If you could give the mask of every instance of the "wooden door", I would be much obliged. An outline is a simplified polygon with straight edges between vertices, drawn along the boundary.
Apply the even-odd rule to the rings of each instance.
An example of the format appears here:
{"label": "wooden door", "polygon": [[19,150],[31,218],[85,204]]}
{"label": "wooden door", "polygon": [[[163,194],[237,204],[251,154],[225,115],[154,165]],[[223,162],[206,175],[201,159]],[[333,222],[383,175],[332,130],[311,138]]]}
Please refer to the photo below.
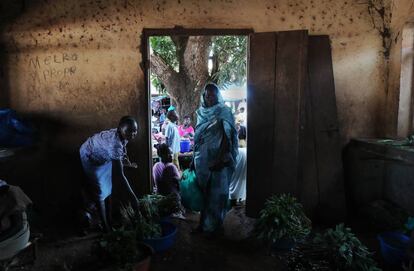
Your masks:
{"label": "wooden door", "polygon": [[338,121],[334,80],[330,41],[329,36],[309,36],[308,56],[309,88],[309,100],[312,110],[312,123],[315,151],[315,157],[319,192],[318,213],[318,218],[326,222],[333,222],[342,221],[345,217],[345,197],[341,151],[341,146]]}
{"label": "wooden door", "polygon": [[248,78],[248,157],[247,180],[247,201],[246,211],[249,216],[256,217],[263,206],[266,199],[273,194],[288,193],[298,197],[301,177],[301,141],[304,129],[303,122],[305,104],[303,99],[307,74],[307,61],[308,39],[307,31],[289,31],[285,32],[259,33],[250,35],[249,73]]}

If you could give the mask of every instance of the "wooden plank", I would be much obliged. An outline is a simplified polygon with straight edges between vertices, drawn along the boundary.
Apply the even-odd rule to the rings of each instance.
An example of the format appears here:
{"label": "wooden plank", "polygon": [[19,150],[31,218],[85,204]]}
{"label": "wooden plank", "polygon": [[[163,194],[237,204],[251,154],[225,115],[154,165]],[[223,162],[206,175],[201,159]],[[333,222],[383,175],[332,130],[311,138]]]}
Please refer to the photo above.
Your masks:
{"label": "wooden plank", "polygon": [[276,33],[260,33],[250,35],[249,51],[248,90],[247,100],[248,108],[248,120],[255,120],[248,123],[248,140],[247,145],[248,149],[247,162],[247,189],[246,210],[247,216],[256,217],[263,206],[265,199],[273,193],[271,189],[273,179],[270,173],[273,171],[271,167],[273,160],[273,154],[270,150],[273,144],[274,104],[273,106],[274,96],[276,45]]}
{"label": "wooden plank", "polygon": [[307,66],[307,31],[290,31],[286,32],[279,32],[277,35],[276,70],[274,104],[275,108],[274,113],[274,123],[273,132],[274,136],[273,153],[273,163],[271,169],[274,172],[272,186],[271,190],[275,193],[288,193],[294,196],[298,197],[298,184],[299,172],[301,172],[300,157],[300,140],[302,125],[302,117],[301,113],[304,109],[303,99]]}
{"label": "wooden plank", "polygon": [[186,28],[178,26],[174,28],[144,28],[143,33],[147,36],[169,36],[173,35],[180,36],[202,36],[209,35],[207,36],[229,35],[248,35],[254,33],[253,29],[220,29],[202,28],[196,29],[190,28]]}
{"label": "wooden plank", "polygon": [[314,133],[315,141],[316,161],[317,165],[319,190],[320,195],[318,211],[321,219],[327,222],[331,222],[342,221],[345,217],[345,197],[343,177],[339,128],[337,118],[337,112],[334,81],[331,52],[330,41],[328,36],[313,36],[309,38],[309,56],[308,60],[309,70],[309,75],[310,99],[312,107]]}
{"label": "wooden plank", "polygon": [[152,173],[152,158],[151,135],[150,122],[151,118],[150,93],[150,75],[149,64],[150,58],[149,41],[149,37],[144,32],[141,38],[141,47],[142,61],[140,65],[144,75],[144,84],[139,86],[139,89],[145,89],[145,91],[139,91],[137,106],[135,107],[139,130],[137,137],[131,144],[129,152],[130,159],[137,162],[139,166],[139,170],[133,170],[131,169],[125,172],[130,176],[134,176],[131,180],[133,188],[141,195],[150,193],[152,189],[151,183]]}
{"label": "wooden plank", "polygon": [[312,110],[310,100],[310,93],[308,85],[306,83],[305,94],[305,99],[304,122],[305,130],[302,135],[302,139],[301,139],[303,151],[301,156],[302,160],[302,169],[300,178],[299,195],[300,202],[304,205],[305,212],[309,218],[313,220],[319,201],[319,194],[318,179],[316,164],[315,142],[313,126]]}

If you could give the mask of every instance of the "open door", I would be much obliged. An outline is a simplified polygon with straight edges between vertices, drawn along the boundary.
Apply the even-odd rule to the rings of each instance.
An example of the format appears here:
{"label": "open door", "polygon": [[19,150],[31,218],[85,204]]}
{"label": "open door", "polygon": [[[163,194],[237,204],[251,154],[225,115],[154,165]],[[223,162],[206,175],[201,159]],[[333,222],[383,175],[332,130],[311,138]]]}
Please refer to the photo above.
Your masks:
{"label": "open door", "polygon": [[345,193],[341,153],[342,149],[340,141],[339,126],[338,122],[334,80],[330,41],[329,36],[324,35],[322,36],[310,36],[308,50],[308,72],[309,76],[308,85],[309,92],[307,96],[308,97],[312,115],[312,124],[308,127],[312,129],[315,154],[315,160],[317,176],[318,196],[318,218],[324,222],[334,222],[341,221],[346,217],[345,198]]}
{"label": "open door", "polygon": [[289,193],[299,199],[309,217],[318,219],[322,222],[331,223],[343,220],[346,214],[340,139],[338,124],[330,41],[328,36],[308,36],[306,31],[290,31],[273,33],[259,33],[250,35],[250,46],[248,84],[248,103],[249,113],[248,140],[247,189],[246,211],[248,216],[257,217],[267,198],[275,194]]}
{"label": "open door", "polygon": [[257,217],[259,212],[263,208],[265,200],[270,196],[274,194],[288,193],[299,198],[301,174],[301,142],[304,129],[303,121],[305,106],[304,96],[307,77],[308,32],[304,30],[294,31],[250,34],[250,46],[248,84],[248,104],[249,112],[248,139],[247,190],[246,211],[248,216]]}

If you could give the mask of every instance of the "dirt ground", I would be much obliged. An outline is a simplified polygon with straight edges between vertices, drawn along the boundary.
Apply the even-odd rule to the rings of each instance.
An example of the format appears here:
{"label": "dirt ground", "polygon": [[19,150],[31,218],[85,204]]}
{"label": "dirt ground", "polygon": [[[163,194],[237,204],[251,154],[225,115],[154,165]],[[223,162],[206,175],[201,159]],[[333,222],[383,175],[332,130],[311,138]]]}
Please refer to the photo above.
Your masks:
{"label": "dirt ground", "polygon": [[[151,271],[172,271],[176,270],[185,271],[226,271],[230,270],[245,271],[272,271],[287,270],[283,260],[276,256],[271,254],[259,244],[247,236],[253,227],[254,220],[246,217],[243,208],[233,208],[227,215],[224,225],[224,235],[218,238],[210,239],[202,235],[191,234],[191,229],[196,227],[199,215],[193,213],[187,214],[187,220],[173,220],[172,222],[177,225],[178,229],[176,242],[170,250],[153,256],[151,266]],[[67,229],[61,229],[61,233],[50,229],[44,229],[44,236],[38,241],[37,258],[34,264],[16,267],[10,270],[53,271],[104,271],[117,270],[102,265],[102,261],[92,251],[92,243],[99,238],[99,233],[93,233],[83,237],[79,237],[74,234],[68,234]],[[362,230],[357,223],[351,227],[358,232],[359,237],[371,250],[378,251],[378,243],[375,238],[375,233]],[[398,270],[383,265],[380,255],[376,253],[375,258],[380,264],[384,271]],[[60,235],[66,236],[61,239]]]}
{"label": "dirt ground", "polygon": [[[248,232],[253,228],[253,220],[244,216],[243,209],[233,209],[227,215],[224,226],[225,230],[224,235],[213,239],[197,234],[192,234],[191,229],[197,226],[199,214],[187,214],[187,220],[181,220],[175,219],[171,221],[177,225],[178,229],[176,242],[172,248],[164,253],[153,256],[151,266],[151,271],[178,270],[183,271],[190,270],[211,271],[232,270],[245,271],[285,270],[280,260],[276,257],[271,255],[261,246],[254,241],[248,238]],[[92,243],[99,238],[99,234],[90,234],[83,237],[79,237],[64,233],[65,237],[58,241],[56,232],[49,235],[45,232],[43,237],[39,240],[37,250],[37,258],[34,264],[16,267],[10,270],[53,271],[77,271],[86,270],[90,271],[107,270],[117,270],[112,268],[106,268],[101,265],[100,260],[92,252]]]}

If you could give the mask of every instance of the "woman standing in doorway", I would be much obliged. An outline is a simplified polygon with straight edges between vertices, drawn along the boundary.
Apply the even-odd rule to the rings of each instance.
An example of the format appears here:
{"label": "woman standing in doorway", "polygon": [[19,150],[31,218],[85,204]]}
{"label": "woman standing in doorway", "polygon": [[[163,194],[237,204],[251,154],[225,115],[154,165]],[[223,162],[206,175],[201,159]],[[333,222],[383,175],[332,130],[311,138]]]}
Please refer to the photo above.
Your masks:
{"label": "woman standing in doorway", "polygon": [[194,161],[198,182],[203,191],[204,197],[204,207],[201,212],[200,223],[196,230],[197,232],[216,233],[220,230],[228,207],[229,191],[229,183],[234,170],[235,161],[238,151],[238,142],[234,119],[230,108],[225,105],[217,86],[213,84],[207,84],[204,89],[201,99],[201,105],[197,112],[197,122],[194,143]]}

